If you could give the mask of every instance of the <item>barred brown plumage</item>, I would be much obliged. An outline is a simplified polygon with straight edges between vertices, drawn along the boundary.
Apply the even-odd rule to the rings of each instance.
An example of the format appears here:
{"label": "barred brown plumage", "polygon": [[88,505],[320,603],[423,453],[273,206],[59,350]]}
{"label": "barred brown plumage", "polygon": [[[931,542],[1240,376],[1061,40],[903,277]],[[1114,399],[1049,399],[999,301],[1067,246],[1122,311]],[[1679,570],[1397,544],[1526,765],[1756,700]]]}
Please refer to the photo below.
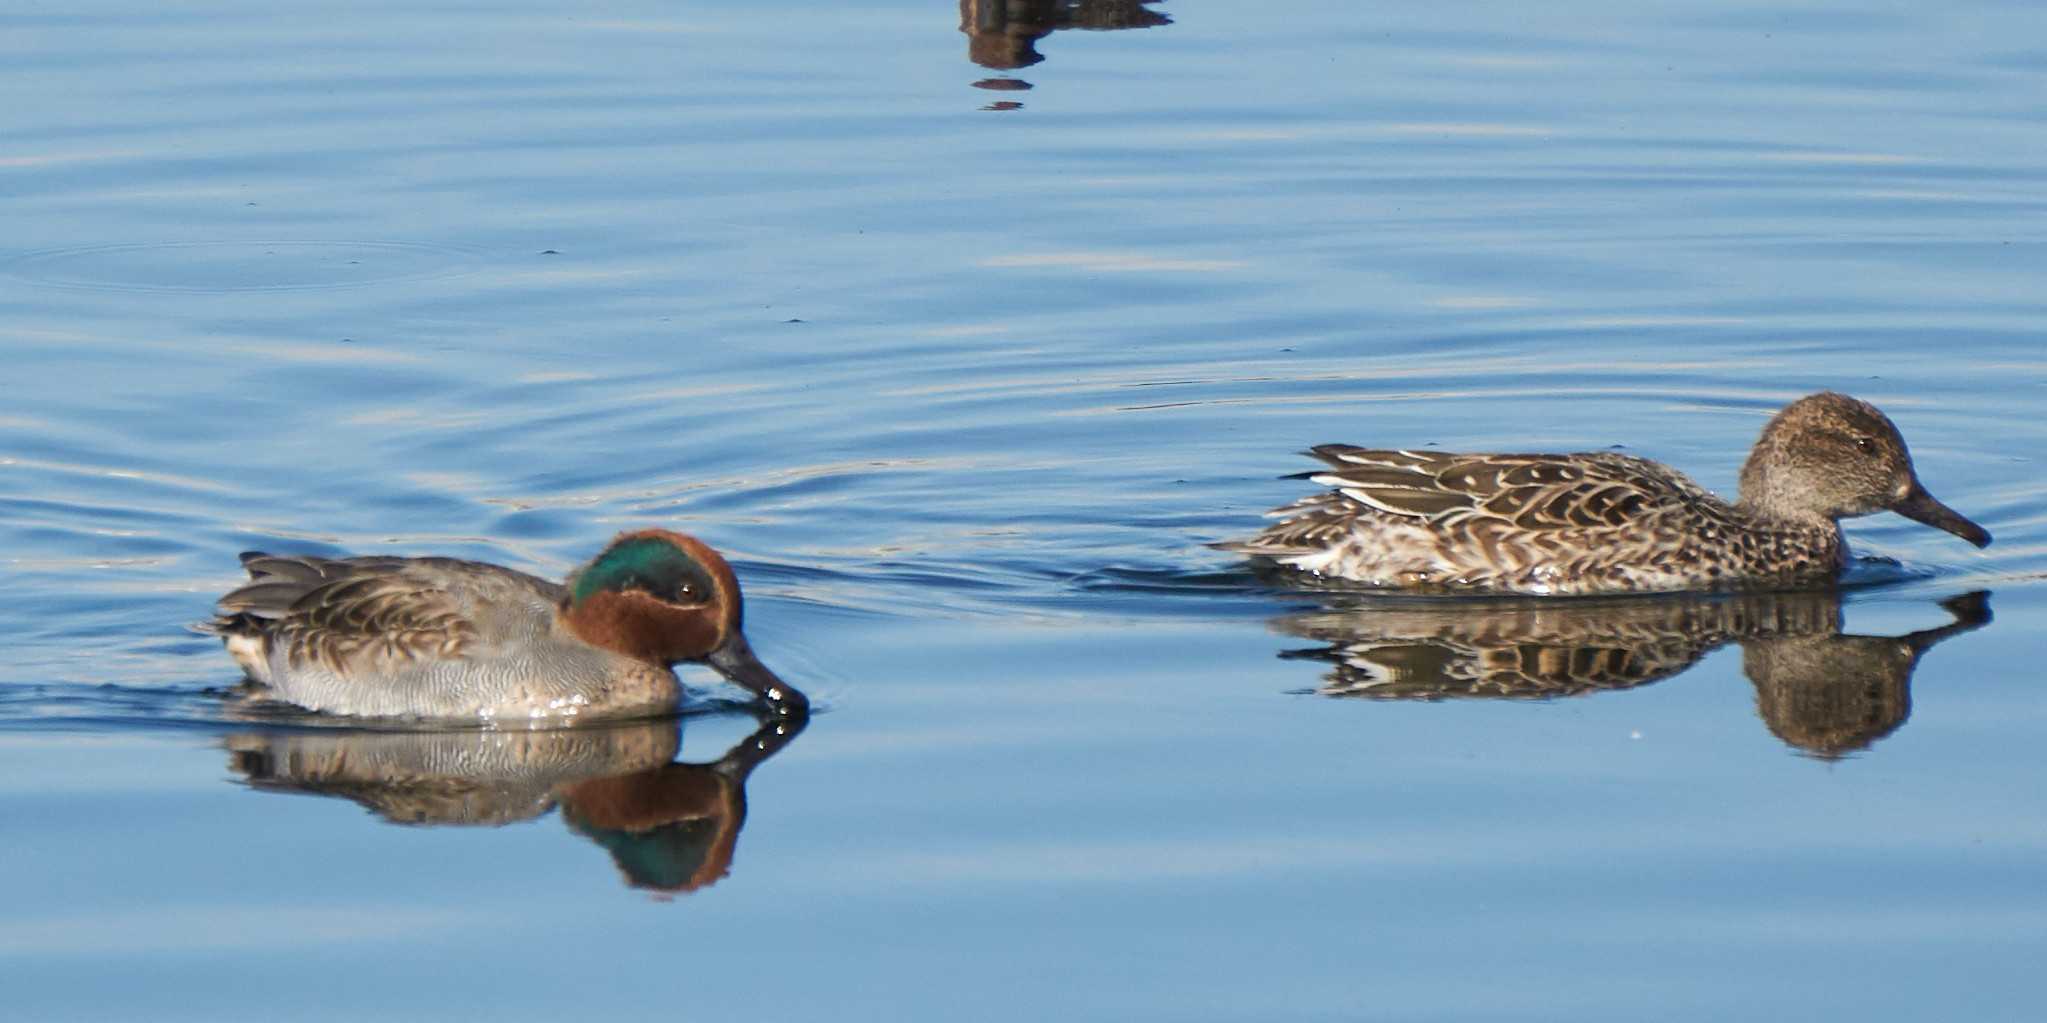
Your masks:
{"label": "barred brown plumage", "polygon": [[1668,465],[1614,452],[1563,454],[1474,454],[1319,445],[1307,451],[1327,468],[1296,475],[1332,489],[1269,512],[1278,521],[1253,537],[1216,546],[1317,575],[1385,587],[1563,594],[1730,588],[1762,589],[1830,583],[1847,561],[1838,519],[1889,508],[1983,546],[1991,539],[1985,530],[1933,499],[1919,483],[1903,440],[1890,420],[1873,407],[1844,395],[1824,391],[1788,405],[1766,427],[1743,470],[1741,500],[1727,503]]}

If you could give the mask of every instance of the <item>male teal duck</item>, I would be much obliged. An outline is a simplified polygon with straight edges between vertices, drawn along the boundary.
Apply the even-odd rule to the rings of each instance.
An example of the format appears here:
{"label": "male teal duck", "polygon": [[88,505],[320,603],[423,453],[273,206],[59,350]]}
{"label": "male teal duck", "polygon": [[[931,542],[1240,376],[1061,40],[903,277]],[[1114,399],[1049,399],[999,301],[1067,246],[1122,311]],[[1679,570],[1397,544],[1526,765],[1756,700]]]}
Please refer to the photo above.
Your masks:
{"label": "male teal duck", "polygon": [[219,615],[199,628],[222,636],[229,654],[273,697],[317,711],[348,715],[442,719],[548,721],[657,715],[673,711],[681,693],[672,665],[700,660],[754,693],[778,714],[803,714],[808,700],[759,663],[741,632],[742,599],[735,573],[718,553],[694,538],[661,529],[623,533],[563,585],[496,565],[448,558],[375,556],[334,559],[249,552],[240,557],[252,580],[219,599]]}
{"label": "male teal duck", "polygon": [[1278,521],[1252,538],[1217,546],[1319,576],[1380,587],[1535,594],[1581,594],[1708,589],[1779,589],[1826,585],[1847,565],[1847,547],[1838,520],[1888,509],[1985,547],[1992,541],[1988,531],[1936,500],[1919,482],[1904,441],[1893,423],[1875,407],[1846,395],[1824,391],[1789,404],[1765,426],[1741,472],[1739,501],[1726,503],[1673,468],[1611,451],[1570,454],[1461,454],[1321,445],[1308,452],[1329,467],[1297,476],[1334,488],[1269,512]]}

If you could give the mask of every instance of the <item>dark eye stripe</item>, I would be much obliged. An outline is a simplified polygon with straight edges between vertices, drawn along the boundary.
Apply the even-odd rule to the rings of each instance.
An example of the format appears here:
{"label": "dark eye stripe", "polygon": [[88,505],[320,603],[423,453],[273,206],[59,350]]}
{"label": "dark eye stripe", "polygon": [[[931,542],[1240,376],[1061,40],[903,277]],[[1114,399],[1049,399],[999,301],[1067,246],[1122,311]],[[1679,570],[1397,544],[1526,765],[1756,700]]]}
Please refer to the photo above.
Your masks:
{"label": "dark eye stripe", "polygon": [[701,603],[709,599],[714,590],[708,577],[690,578],[692,574],[686,569],[676,577],[662,578],[636,573],[624,581],[620,589],[641,591],[659,599],[672,603],[687,604]]}
{"label": "dark eye stripe", "polygon": [[572,601],[580,601],[600,592],[638,591],[668,603],[696,605],[715,600],[719,592],[708,569],[675,545],[652,538],[632,538],[616,544],[578,575],[573,585]]}

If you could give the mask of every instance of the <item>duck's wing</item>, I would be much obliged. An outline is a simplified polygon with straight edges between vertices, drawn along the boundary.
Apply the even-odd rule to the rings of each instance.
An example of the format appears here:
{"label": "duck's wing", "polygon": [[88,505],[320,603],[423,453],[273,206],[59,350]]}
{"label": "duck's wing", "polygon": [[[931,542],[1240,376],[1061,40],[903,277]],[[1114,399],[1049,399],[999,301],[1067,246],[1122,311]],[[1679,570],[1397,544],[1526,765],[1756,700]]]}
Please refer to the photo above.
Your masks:
{"label": "duck's wing", "polygon": [[376,557],[334,559],[249,552],[241,558],[252,580],[220,598],[217,617],[202,628],[231,637],[261,639],[265,658],[280,649],[291,666],[315,665],[340,673],[389,669],[403,662],[462,657],[508,630],[545,628],[549,608],[564,595],[559,585],[502,567],[457,559]]}
{"label": "duck's wing", "polygon": [[1327,467],[1296,476],[1333,488],[1270,512],[1279,521],[1253,539],[1230,547],[1248,553],[1276,553],[1321,549],[1344,536],[1359,517],[1384,516],[1435,529],[1473,526],[1487,520],[1526,535],[1561,530],[1625,527],[1641,518],[1679,505],[1694,506],[1708,494],[1680,474],[1647,460],[1606,452],[1571,454],[1483,454],[1371,449],[1327,443],[1307,451]]}

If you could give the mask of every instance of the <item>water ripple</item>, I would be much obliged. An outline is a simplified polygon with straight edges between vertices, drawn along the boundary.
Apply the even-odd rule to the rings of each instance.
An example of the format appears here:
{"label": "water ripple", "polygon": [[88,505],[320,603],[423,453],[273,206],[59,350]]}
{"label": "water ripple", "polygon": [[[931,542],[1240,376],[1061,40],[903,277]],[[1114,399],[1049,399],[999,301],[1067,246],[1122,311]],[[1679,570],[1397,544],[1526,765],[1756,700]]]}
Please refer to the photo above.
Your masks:
{"label": "water ripple", "polygon": [[456,276],[475,271],[484,261],[483,253],[455,246],[412,242],[285,240],[237,241],[222,240],[116,244],[48,249],[24,253],[0,262],[0,272],[43,285],[115,291],[209,293],[354,288],[404,281]]}

